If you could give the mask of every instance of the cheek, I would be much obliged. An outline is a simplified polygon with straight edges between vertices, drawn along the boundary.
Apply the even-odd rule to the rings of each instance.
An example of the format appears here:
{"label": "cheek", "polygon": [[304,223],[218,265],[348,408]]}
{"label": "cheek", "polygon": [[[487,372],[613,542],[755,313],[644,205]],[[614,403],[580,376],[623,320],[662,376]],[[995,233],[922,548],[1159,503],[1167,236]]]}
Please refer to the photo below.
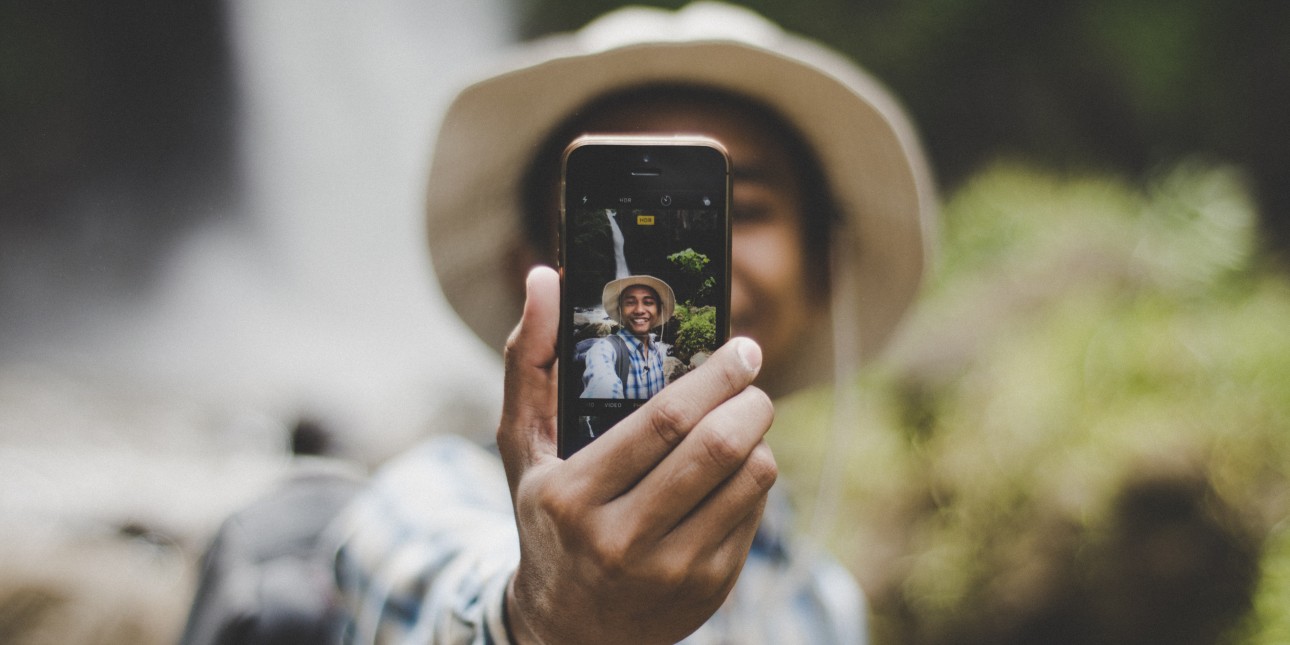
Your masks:
{"label": "cheek", "polygon": [[732,312],[737,323],[763,331],[783,314],[783,308],[797,305],[794,300],[803,293],[803,283],[801,245],[795,236],[785,233],[780,227],[755,225],[736,228],[732,243]]}
{"label": "cheek", "polygon": [[759,298],[776,297],[788,286],[795,286],[801,279],[801,246],[790,236],[776,235],[770,227],[751,227],[736,233],[730,243],[735,253],[729,268],[734,281],[730,288]]}

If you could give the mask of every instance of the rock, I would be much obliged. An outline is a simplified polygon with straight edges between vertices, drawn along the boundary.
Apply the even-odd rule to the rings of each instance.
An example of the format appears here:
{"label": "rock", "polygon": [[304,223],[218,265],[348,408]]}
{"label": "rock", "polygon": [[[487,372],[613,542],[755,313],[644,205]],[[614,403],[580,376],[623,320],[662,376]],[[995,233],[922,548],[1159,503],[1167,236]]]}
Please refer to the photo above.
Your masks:
{"label": "rock", "polygon": [[666,383],[670,383],[681,376],[687,373],[690,369],[678,358],[671,356],[664,358],[664,371]]}

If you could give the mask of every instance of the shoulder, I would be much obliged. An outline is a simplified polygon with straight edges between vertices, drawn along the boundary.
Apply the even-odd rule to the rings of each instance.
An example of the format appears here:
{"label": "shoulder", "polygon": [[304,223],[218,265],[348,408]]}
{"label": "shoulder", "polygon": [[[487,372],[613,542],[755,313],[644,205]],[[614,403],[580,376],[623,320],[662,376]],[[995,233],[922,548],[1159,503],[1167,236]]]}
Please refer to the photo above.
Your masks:
{"label": "shoulder", "polygon": [[[445,434],[430,437],[414,448],[386,464],[375,473],[365,494],[366,500],[388,511],[395,511],[413,524],[455,503],[503,510],[510,504],[509,493],[501,460],[497,455],[472,441],[457,435]],[[416,495],[416,491],[434,491],[433,495]]]}
{"label": "shoulder", "polygon": [[587,350],[587,358],[598,357],[604,358],[606,357],[611,359],[616,356],[619,343],[612,334],[599,339]]}

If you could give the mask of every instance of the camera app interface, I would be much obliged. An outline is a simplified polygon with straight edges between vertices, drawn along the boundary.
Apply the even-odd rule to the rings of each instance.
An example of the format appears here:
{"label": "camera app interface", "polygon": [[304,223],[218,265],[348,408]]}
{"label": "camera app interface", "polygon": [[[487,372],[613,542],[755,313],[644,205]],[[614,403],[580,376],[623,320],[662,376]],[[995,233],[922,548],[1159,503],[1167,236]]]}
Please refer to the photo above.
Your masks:
{"label": "camera app interface", "polygon": [[699,366],[726,340],[726,255],[729,250],[722,192],[705,193],[701,190],[617,196],[597,203],[591,196],[572,194],[566,212],[565,316],[567,321],[561,363],[563,403],[573,423],[578,447],[591,441],[667,386]]}

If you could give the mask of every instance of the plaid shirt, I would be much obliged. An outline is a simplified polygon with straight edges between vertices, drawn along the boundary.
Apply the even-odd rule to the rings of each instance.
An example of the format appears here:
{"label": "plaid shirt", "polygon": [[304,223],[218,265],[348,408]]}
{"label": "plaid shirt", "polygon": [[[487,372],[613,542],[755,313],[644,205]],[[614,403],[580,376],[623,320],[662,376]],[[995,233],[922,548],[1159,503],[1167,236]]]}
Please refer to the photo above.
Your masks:
{"label": "plaid shirt", "polygon": [[[506,586],[518,563],[519,550],[509,491],[499,458],[462,437],[442,436],[428,441],[383,469],[338,522],[337,582],[348,612],[346,643],[421,643],[479,645],[510,643],[501,617]],[[689,645],[795,645],[859,644],[866,640],[863,600],[854,579],[828,556],[787,544],[787,506],[774,489],[761,526],[734,590],[715,615],[682,643]]]}
{"label": "plaid shirt", "polygon": [[629,349],[630,367],[626,384],[621,382],[617,373],[617,354],[615,344],[605,339],[597,342],[587,351],[582,398],[621,399],[647,399],[658,393],[665,384],[663,364],[665,358],[663,349],[651,333],[649,346],[628,331],[620,329],[617,333]]}

